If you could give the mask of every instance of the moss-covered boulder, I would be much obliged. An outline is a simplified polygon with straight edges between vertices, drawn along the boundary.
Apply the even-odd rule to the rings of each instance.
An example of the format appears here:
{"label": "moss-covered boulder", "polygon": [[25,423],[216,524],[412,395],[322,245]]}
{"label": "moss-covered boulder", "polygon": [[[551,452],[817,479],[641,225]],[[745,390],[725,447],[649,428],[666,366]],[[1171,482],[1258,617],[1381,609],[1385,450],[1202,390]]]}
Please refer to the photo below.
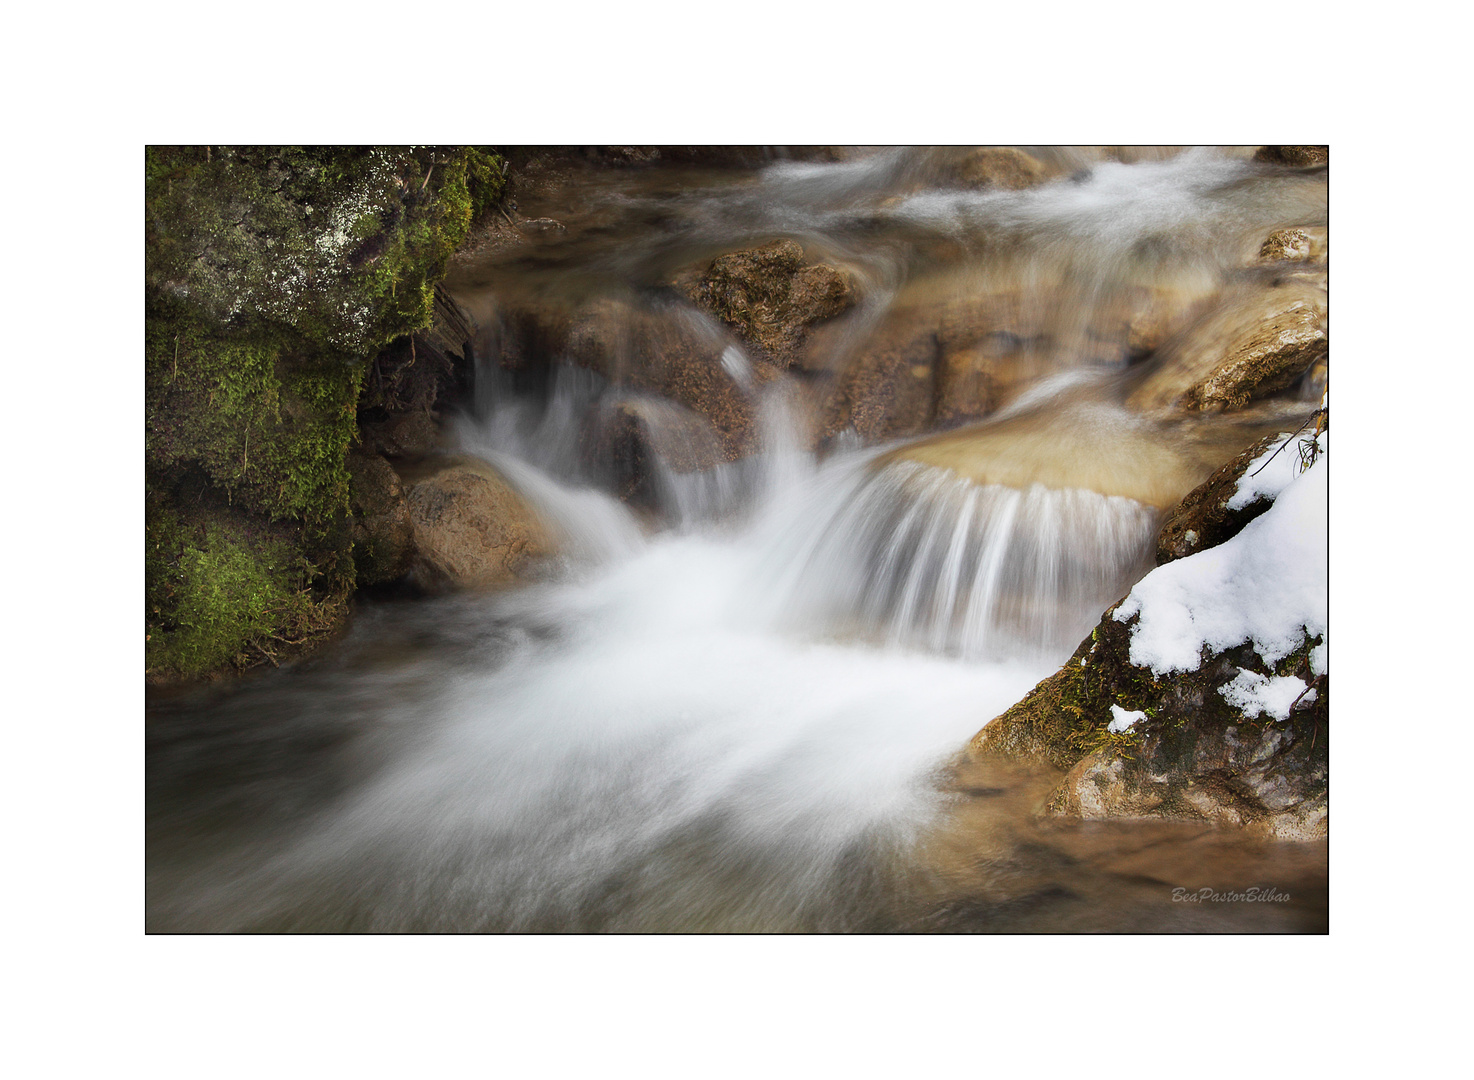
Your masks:
{"label": "moss-covered boulder", "polygon": [[435,283],[478,212],[498,197],[503,179],[499,158],[476,148],[153,147],[146,152],[145,227],[147,569],[146,664],[150,679],[168,682],[261,662],[338,626],[355,582],[347,453],[358,438],[357,419],[376,355],[399,338],[430,326],[435,309]]}
{"label": "moss-covered boulder", "polygon": [[[1221,613],[1278,609],[1272,581],[1251,558],[1213,564],[1227,573],[1206,608],[1191,609],[1192,574],[1177,574],[1167,589],[1150,592],[1159,606],[1170,595],[1168,618],[1180,636],[1207,634],[1199,653],[1180,664],[1133,646],[1144,619],[1144,581],[1128,599],[1111,607],[1066,664],[973,738],[971,754],[1046,764],[1065,774],[1040,809],[1047,814],[1084,818],[1157,816],[1241,826],[1266,838],[1304,840],[1323,837],[1327,828],[1328,672],[1323,614],[1291,615],[1285,640],[1259,641],[1266,631],[1221,629],[1264,616]],[[1281,573],[1287,595],[1325,568],[1302,560],[1316,545],[1281,544],[1285,533],[1262,528],[1259,520],[1288,486],[1284,479],[1239,485],[1251,465],[1271,463],[1272,442],[1299,443],[1283,435],[1252,448],[1183,501],[1184,513],[1204,515],[1203,534],[1221,546],[1240,536]],[[1158,575],[1215,554],[1210,547],[1182,553],[1169,545]],[[1152,634],[1160,634],[1160,608]],[[1278,610],[1297,611],[1292,600]],[[1304,482],[1324,484],[1322,474]],[[1212,571],[1197,580],[1216,581]]]}

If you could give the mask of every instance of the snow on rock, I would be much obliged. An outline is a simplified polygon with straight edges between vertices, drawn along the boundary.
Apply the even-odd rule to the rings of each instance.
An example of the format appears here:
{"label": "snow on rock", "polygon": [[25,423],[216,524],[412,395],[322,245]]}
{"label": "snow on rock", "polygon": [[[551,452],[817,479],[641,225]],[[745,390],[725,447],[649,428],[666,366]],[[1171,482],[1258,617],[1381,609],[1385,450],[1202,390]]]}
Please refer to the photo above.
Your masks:
{"label": "snow on rock", "polygon": [[1116,704],[1112,704],[1110,708],[1113,718],[1108,725],[1107,731],[1117,734],[1127,732],[1135,723],[1146,718],[1146,713],[1142,711],[1129,711]]}
{"label": "snow on rock", "polygon": [[[1234,493],[1225,505],[1230,510],[1242,509],[1261,498],[1274,499],[1301,475],[1302,465],[1298,444],[1309,437],[1297,433],[1287,436],[1251,462],[1237,483]],[[1319,452],[1324,453],[1328,448],[1328,430],[1315,438]]]}
{"label": "snow on rock", "polygon": [[[1157,568],[1138,583],[1113,615],[1119,623],[1140,615],[1132,629],[1130,663],[1151,669],[1154,675],[1197,670],[1204,646],[1217,653],[1250,641],[1267,665],[1276,663],[1304,644],[1306,635],[1325,637],[1327,629],[1328,542],[1326,457],[1322,455],[1310,469],[1286,482],[1272,507],[1222,544]],[[1293,445],[1284,450],[1297,470],[1300,463]]]}
{"label": "snow on rock", "polygon": [[1307,683],[1295,676],[1272,677],[1241,668],[1233,680],[1219,688],[1220,695],[1231,705],[1238,709],[1249,719],[1265,713],[1280,722],[1288,719],[1292,705],[1314,702],[1317,692],[1311,689],[1307,694]]}

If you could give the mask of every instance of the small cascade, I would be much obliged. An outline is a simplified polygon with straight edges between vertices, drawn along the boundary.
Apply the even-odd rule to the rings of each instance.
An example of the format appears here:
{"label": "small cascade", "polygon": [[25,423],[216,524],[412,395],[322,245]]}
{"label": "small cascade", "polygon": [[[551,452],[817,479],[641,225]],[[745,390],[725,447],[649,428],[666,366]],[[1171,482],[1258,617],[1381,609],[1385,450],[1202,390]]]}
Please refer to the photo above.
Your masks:
{"label": "small cascade", "polygon": [[882,643],[984,661],[1057,655],[1075,645],[1106,606],[1124,594],[1148,565],[1157,512],[1133,500],[1080,489],[1051,489],[1037,483],[1025,489],[972,483],[951,471],[900,460],[875,470],[866,456],[825,473],[823,479],[845,493],[804,503],[775,537],[765,564],[775,620],[791,628],[820,629]]}

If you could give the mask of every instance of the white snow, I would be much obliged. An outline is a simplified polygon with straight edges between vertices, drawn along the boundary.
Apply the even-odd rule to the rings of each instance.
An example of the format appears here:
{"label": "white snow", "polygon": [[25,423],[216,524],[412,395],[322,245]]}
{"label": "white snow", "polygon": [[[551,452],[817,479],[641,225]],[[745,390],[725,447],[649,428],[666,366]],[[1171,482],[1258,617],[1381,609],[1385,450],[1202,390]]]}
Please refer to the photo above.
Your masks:
{"label": "white snow", "polygon": [[1241,669],[1232,681],[1219,688],[1219,692],[1229,704],[1242,711],[1249,719],[1267,713],[1278,722],[1288,718],[1291,707],[1299,699],[1302,705],[1313,702],[1317,695],[1315,690],[1306,691],[1308,684],[1296,676],[1266,676],[1250,670]]}
{"label": "white snow", "polygon": [[[1139,623],[1133,627],[1129,653],[1131,663],[1151,669],[1155,675],[1196,670],[1205,645],[1216,653],[1250,641],[1266,663],[1273,664],[1304,644],[1305,636],[1327,635],[1328,572],[1327,469],[1324,454],[1310,469],[1286,483],[1272,507],[1223,544],[1159,567],[1137,583],[1113,617],[1123,623],[1140,614]],[[1284,451],[1298,467],[1298,458],[1292,445]]]}
{"label": "white snow", "polygon": [[[1302,464],[1298,444],[1309,441],[1310,436],[1303,433],[1283,435],[1280,440],[1252,461],[1238,481],[1234,493],[1226,503],[1227,509],[1236,510],[1246,507],[1261,497],[1272,500],[1301,475]],[[1322,432],[1315,441],[1322,453],[1328,448],[1328,432]]]}
{"label": "white snow", "polygon": [[1326,673],[1328,669],[1328,642],[1324,641],[1312,649],[1309,655],[1310,667],[1313,675],[1319,676]]}
{"label": "white snow", "polygon": [[1144,711],[1128,711],[1113,703],[1110,707],[1113,717],[1107,728],[1108,732],[1119,734],[1129,730],[1138,721],[1145,719],[1146,715]]}

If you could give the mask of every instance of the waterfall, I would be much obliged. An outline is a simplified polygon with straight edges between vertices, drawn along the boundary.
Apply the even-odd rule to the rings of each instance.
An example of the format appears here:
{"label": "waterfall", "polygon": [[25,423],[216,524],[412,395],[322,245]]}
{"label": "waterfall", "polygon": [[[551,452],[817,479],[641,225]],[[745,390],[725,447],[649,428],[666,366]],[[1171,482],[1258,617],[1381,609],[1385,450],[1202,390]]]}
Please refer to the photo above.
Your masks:
{"label": "waterfall", "polygon": [[[526,293],[556,312],[503,368],[489,347],[465,412],[443,417],[449,446],[495,467],[547,524],[560,552],[553,572],[513,589],[448,597],[365,599],[347,636],[313,664],[273,673],[221,695],[162,701],[151,708],[149,926],[185,930],[860,930],[926,927],[915,894],[932,826],[957,799],[939,778],[969,737],[1060,666],[1098,618],[1150,567],[1161,512],[1255,434],[1212,415],[1156,422],[1123,406],[1139,371],[1125,328],[1091,338],[1104,313],[1149,286],[1201,291],[1230,271],[1252,236],[1315,210],[1309,182],[1256,174],[1243,159],[1200,153],[1127,165],[1082,155],[1082,172],[1030,190],[961,191],[942,182],[945,153],[892,150],[832,164],[786,163],[690,192],[661,186],[661,173],[636,171],[583,193],[589,216],[488,270],[479,311]],[[1015,323],[986,342],[996,394],[988,415],[942,432],[876,435],[824,414],[858,349],[933,300],[953,314],[1007,287]],[[768,240],[789,235],[843,263],[872,289],[808,365],[766,360],[715,319],[672,300],[671,272],[686,260]],[[1035,837],[989,854],[1001,868],[1083,866],[1081,859],[1042,859],[1029,800],[1019,795],[998,834]],[[576,319],[592,295],[634,313],[605,352],[588,354]],[[696,342],[679,360],[726,397],[722,416],[645,373]],[[936,371],[898,362],[902,388],[939,394]],[[1091,894],[1087,866],[1060,892]],[[1023,893],[1007,868],[998,897]]]}

